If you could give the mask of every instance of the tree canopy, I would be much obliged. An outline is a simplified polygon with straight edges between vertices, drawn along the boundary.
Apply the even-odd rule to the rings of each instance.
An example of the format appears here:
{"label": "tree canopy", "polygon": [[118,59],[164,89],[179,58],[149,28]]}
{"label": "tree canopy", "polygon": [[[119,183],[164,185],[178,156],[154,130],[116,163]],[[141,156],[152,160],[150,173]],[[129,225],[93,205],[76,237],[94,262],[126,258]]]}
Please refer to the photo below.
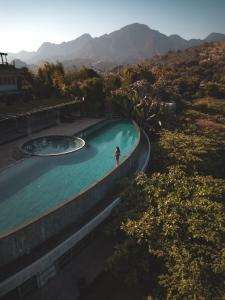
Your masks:
{"label": "tree canopy", "polygon": [[[162,287],[160,291],[162,297],[166,297],[170,299],[182,299],[186,298],[197,299],[216,299],[222,296],[224,291],[223,279],[225,268],[224,251],[225,243],[224,236],[225,230],[223,201],[225,193],[225,180],[196,175],[189,176],[177,166],[169,168],[165,173],[154,173],[149,176],[140,173],[133,183],[128,186],[122,195],[122,203],[116,212],[117,218],[111,226],[114,232],[119,223],[121,230],[125,236],[125,240],[117,246],[115,253],[110,260],[110,265],[115,274],[127,282],[133,284],[149,276],[158,278],[157,284]],[[151,262],[155,259],[155,265]]]}

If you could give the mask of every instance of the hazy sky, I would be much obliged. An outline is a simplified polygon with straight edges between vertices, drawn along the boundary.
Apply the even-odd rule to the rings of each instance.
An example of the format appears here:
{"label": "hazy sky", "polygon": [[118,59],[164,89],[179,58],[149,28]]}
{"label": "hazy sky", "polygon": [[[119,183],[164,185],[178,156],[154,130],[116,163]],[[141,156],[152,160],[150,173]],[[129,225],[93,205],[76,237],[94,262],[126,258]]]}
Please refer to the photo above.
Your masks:
{"label": "hazy sky", "polygon": [[89,33],[94,37],[116,30],[128,24],[136,22],[142,23],[167,35],[176,33],[187,39],[194,38],[203,38],[212,32],[218,32],[225,33],[225,0],[111,0],[38,0],[0,0],[0,18],[1,22],[0,33],[0,51],[15,52],[22,50],[37,50],[42,43],[47,41],[57,43],[74,39],[84,33]]}

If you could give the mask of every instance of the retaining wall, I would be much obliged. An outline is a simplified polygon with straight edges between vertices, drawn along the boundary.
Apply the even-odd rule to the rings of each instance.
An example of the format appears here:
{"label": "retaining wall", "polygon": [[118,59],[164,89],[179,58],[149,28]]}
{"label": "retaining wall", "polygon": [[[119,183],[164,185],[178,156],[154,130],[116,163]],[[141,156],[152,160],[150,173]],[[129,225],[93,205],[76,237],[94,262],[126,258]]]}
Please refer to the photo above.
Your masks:
{"label": "retaining wall", "polygon": [[[66,265],[71,263],[71,260],[81,260],[77,257],[78,249],[88,241],[85,241],[90,234],[98,226],[109,216],[113,208],[120,202],[120,198],[116,198],[115,200],[99,213],[79,230],[49,252],[30,265],[15,274],[4,281],[0,283],[0,297],[6,294],[10,297],[6,299],[23,299],[23,295],[25,296],[30,295],[43,285],[45,285],[48,281],[50,279]],[[138,158],[135,163],[135,171],[145,171],[149,162],[150,154],[150,141],[144,131],[142,135],[141,145],[139,145]],[[91,262],[88,262],[88,269],[82,268],[79,270],[75,270],[76,278],[83,278],[89,282],[90,280],[90,268]],[[79,294],[79,289],[74,280],[72,289],[78,293],[73,295],[75,300]],[[95,274],[91,281],[102,271],[102,265],[96,272],[96,265],[95,268]],[[87,258],[93,260],[93,256]],[[89,240],[88,245],[91,244]],[[6,293],[10,292],[10,295]],[[80,244],[82,240],[82,244]]]}

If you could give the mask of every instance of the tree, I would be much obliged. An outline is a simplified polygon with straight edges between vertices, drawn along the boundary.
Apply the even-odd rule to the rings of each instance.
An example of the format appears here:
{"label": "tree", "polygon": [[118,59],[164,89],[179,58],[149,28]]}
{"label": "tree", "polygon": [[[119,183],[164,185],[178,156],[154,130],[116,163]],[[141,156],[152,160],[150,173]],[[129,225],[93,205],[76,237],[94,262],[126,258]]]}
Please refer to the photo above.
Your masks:
{"label": "tree", "polygon": [[150,176],[140,174],[133,183],[128,185],[122,196],[122,203],[115,213],[115,217],[110,225],[113,232],[120,226],[122,232],[126,238],[116,248],[115,254],[110,258],[110,266],[118,277],[126,277],[125,281],[133,284],[141,280],[157,276],[163,298],[174,299],[216,299],[222,297],[224,291],[223,276],[225,269],[224,212],[223,198],[225,193],[225,181],[196,175],[191,177],[178,167],[171,167],[165,174],[155,173]]}
{"label": "tree", "polygon": [[62,63],[60,63],[52,64],[47,62],[43,64],[45,65],[39,67],[38,70],[37,74],[37,78],[39,81],[39,90],[40,88],[39,96],[42,97],[50,97],[50,96],[55,94],[60,95],[64,94],[65,90],[66,90],[65,79],[65,74],[64,69]]}
{"label": "tree", "polygon": [[128,67],[124,68],[124,69],[122,73],[123,82],[123,86],[125,87],[133,83],[138,80],[138,75],[136,70],[135,72],[135,69],[131,67]]}
{"label": "tree", "polygon": [[58,90],[59,93],[63,93],[65,90],[65,74],[63,66],[61,63],[56,63],[58,64],[54,65],[51,76],[52,78],[52,83],[54,88]]}
{"label": "tree", "polygon": [[80,89],[82,94],[85,98],[85,107],[86,111],[93,112],[101,112],[104,108],[104,100],[105,96],[103,90],[103,82],[101,78],[99,78],[93,77],[95,78],[88,79],[82,82],[80,86]]}
{"label": "tree", "polygon": [[197,172],[203,175],[208,175],[210,174],[217,177],[223,177],[224,173],[224,169],[220,167],[224,162],[224,148],[225,150],[224,134],[214,134],[211,132],[207,132],[199,134],[196,127],[191,127],[183,128],[174,131],[166,130],[162,130],[159,141],[156,145],[157,151],[157,156],[155,159],[155,164],[158,170],[161,169],[161,171],[166,167],[172,165],[178,165],[188,172],[190,174]]}
{"label": "tree", "polygon": [[111,92],[112,91],[113,91],[121,87],[121,80],[119,76],[117,75],[110,75],[104,78],[104,86],[106,93],[106,94],[110,94]]}
{"label": "tree", "polygon": [[208,96],[218,98],[224,98],[225,96],[225,85],[220,84],[213,82],[208,82],[206,88],[206,92]]}
{"label": "tree", "polygon": [[155,75],[152,72],[147,66],[142,66],[139,71],[139,79],[141,80],[143,79],[149,81],[147,82],[151,84],[155,83],[156,79]]}
{"label": "tree", "polygon": [[189,99],[193,97],[197,91],[199,87],[200,81],[200,79],[196,76],[189,76],[187,77],[181,77],[174,82],[175,85],[177,85],[179,93],[182,94],[185,99]]}
{"label": "tree", "polygon": [[132,109],[133,111],[133,106],[132,102],[129,98],[127,94],[112,94],[112,95],[107,97],[106,99],[107,107],[110,113],[114,114],[118,114],[124,117],[131,117]]}
{"label": "tree", "polygon": [[79,72],[79,79],[84,80],[91,79],[97,77],[95,78],[100,78],[100,77],[97,72],[90,68],[87,68],[83,66],[83,68],[82,66]]}

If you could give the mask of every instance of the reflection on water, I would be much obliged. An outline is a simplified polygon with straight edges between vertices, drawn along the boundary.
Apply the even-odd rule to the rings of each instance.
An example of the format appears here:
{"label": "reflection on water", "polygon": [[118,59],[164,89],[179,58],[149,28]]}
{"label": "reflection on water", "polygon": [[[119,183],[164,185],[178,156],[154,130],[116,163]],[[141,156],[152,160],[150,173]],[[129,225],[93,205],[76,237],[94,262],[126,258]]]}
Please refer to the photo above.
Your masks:
{"label": "reflection on water", "polygon": [[22,146],[22,150],[32,155],[46,155],[61,154],[71,152],[79,149],[84,146],[84,141],[81,139],[75,137],[65,136],[48,136],[46,137],[41,137],[27,142]]}

